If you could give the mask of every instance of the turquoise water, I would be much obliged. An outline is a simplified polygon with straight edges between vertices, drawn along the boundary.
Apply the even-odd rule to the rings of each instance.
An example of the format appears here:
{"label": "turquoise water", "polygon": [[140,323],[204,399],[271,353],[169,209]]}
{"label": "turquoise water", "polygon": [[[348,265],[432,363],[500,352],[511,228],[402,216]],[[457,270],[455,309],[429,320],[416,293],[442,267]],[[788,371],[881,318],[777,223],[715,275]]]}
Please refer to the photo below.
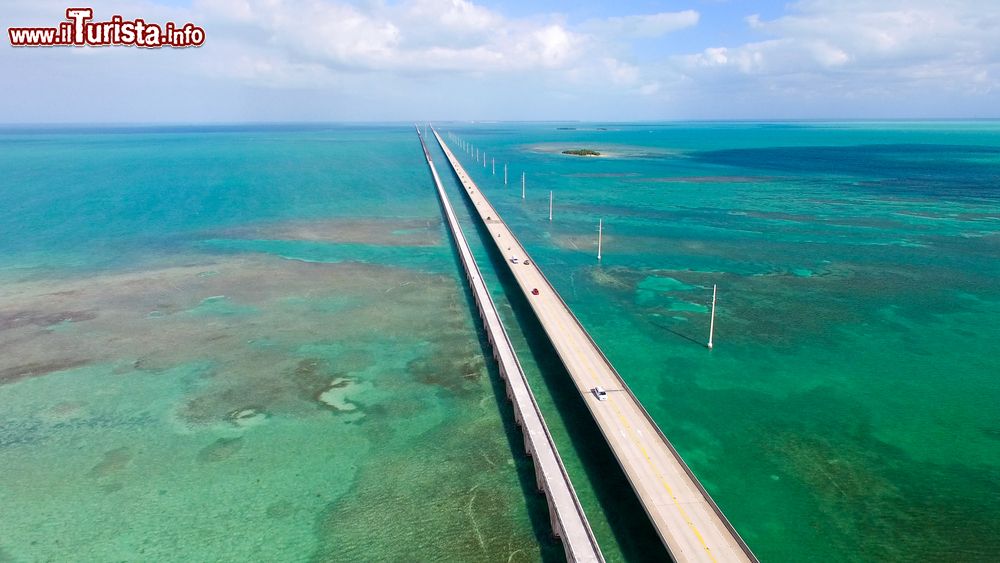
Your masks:
{"label": "turquoise water", "polygon": [[512,443],[518,438],[505,402],[498,400],[496,369],[487,365],[417,140],[407,127],[315,128],[6,132],[0,139],[0,464],[0,561],[134,561],[559,560],[562,549],[548,536],[544,502],[534,491],[531,463]]}
{"label": "turquoise water", "polygon": [[[203,560],[535,560],[560,558],[494,370],[486,362],[417,138],[409,126],[291,126],[96,130],[12,130],[0,132],[0,510],[0,560]],[[992,560],[1000,547],[1000,344],[1000,125],[993,123],[708,123],[700,124],[442,124],[497,158],[498,175],[462,156],[474,176],[756,553],[765,561]],[[639,560],[659,554],[606,451],[586,439],[588,422],[567,394],[557,365],[517,297],[503,297],[504,275],[481,242],[472,240],[609,560]],[[705,350],[712,284],[719,284],[715,350]],[[597,219],[604,219],[603,261],[596,262]],[[602,157],[563,156],[567,148],[595,148]],[[555,221],[548,222],[548,190],[554,191]],[[527,198],[521,201],[518,178],[527,171]],[[502,186],[502,163],[509,162],[511,186]]]}
{"label": "turquoise water", "polygon": [[[1000,413],[1000,325],[1000,125],[993,123],[844,124],[489,125],[444,127],[498,159],[498,176],[463,153],[461,158],[688,462],[762,560],[992,560],[999,547]],[[715,350],[705,350],[712,285],[720,286]],[[597,222],[604,218],[603,261],[596,262]],[[568,148],[593,148],[601,158],[561,155]],[[520,199],[520,172],[527,171],[527,199]],[[554,222],[548,222],[548,191],[554,192]],[[503,187],[502,163],[509,162],[511,185]]]}

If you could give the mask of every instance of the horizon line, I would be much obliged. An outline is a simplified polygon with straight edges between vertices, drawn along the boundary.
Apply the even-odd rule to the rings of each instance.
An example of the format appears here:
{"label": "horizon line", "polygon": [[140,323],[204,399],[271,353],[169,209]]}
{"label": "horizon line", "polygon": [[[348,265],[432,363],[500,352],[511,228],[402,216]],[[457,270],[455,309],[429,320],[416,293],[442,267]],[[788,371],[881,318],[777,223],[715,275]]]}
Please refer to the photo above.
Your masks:
{"label": "horizon line", "polygon": [[734,118],[630,120],[605,120],[561,119],[545,120],[519,119],[435,119],[365,120],[319,120],[315,121],[293,120],[202,121],[96,122],[0,122],[0,129],[36,128],[137,127],[165,127],[216,126],[222,127],[264,125],[318,126],[329,125],[401,125],[410,126],[415,123],[486,124],[560,124],[564,123],[625,125],[642,124],[721,123],[895,123],[1000,122],[1000,117],[908,117],[904,118]]}

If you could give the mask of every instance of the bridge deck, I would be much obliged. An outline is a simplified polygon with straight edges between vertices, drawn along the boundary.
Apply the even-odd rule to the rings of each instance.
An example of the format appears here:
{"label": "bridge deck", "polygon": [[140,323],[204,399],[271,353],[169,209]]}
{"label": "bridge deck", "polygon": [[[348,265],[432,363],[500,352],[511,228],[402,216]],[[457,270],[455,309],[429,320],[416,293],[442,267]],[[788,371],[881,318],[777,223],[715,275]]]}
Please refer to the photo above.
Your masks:
{"label": "bridge deck", "polygon": [[562,541],[568,561],[603,562],[603,557],[550,433],[545,423],[511,343],[442,185],[434,164],[421,135],[421,144],[437,188],[439,197],[477,306],[502,375],[506,383],[507,394],[514,406],[515,418],[523,433],[527,453],[533,458],[538,488],[546,494],[553,531]]}
{"label": "bridge deck", "polygon": [[[539,269],[487,199],[472,180],[436,130],[435,136],[494,242],[507,260],[507,264],[579,391],[667,549],[676,561],[756,561],[754,556],[598,347]],[[591,390],[599,385],[608,391],[607,401],[599,401]]]}

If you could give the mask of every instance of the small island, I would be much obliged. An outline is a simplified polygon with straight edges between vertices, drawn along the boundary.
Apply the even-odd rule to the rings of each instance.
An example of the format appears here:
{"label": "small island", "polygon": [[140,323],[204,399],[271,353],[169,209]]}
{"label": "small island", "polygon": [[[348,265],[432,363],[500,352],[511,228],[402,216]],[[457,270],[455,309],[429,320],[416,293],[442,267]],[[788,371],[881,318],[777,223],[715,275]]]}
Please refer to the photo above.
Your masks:
{"label": "small island", "polygon": [[579,156],[599,156],[602,154],[600,152],[590,149],[572,149],[562,151],[563,154]]}

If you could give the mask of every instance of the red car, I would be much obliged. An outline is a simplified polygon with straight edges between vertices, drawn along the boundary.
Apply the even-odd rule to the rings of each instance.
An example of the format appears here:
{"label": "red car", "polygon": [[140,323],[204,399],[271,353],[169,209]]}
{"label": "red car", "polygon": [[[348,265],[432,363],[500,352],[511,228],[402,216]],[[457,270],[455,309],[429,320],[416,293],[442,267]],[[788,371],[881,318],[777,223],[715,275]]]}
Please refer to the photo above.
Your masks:
{"label": "red car", "polygon": [[531,292],[533,296],[534,295],[539,295],[539,291],[537,288],[533,288]]}

